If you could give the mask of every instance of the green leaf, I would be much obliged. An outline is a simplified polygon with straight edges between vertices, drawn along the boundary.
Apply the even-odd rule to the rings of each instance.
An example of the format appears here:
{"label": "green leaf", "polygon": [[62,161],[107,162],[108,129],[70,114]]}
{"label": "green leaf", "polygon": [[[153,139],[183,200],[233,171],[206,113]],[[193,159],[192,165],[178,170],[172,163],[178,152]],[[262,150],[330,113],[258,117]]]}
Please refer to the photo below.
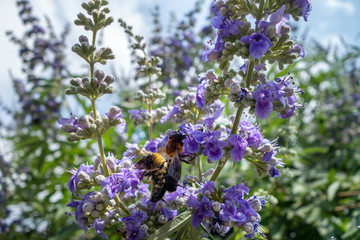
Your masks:
{"label": "green leaf", "polygon": [[160,239],[164,239],[171,234],[179,230],[188,224],[188,223],[191,219],[192,214],[191,213],[189,210],[187,210],[176,217],[170,221],[154,232],[150,238],[150,240]]}
{"label": "green leaf", "polygon": [[336,182],[338,181],[334,182],[331,184],[330,185],[327,190],[327,197],[328,201],[332,201],[334,198],[336,194],[336,193],[340,186],[340,182]]}

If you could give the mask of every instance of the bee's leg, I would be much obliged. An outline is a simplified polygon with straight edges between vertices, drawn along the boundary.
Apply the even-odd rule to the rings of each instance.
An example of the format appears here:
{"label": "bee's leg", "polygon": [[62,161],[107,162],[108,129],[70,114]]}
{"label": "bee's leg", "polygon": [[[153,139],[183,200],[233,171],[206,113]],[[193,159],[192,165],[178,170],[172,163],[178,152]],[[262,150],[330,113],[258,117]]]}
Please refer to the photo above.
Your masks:
{"label": "bee's leg", "polygon": [[164,198],[164,196],[161,200],[165,202],[166,205],[170,206],[170,205]]}
{"label": "bee's leg", "polygon": [[182,185],[178,184],[177,185],[179,187],[181,187],[185,189],[187,188]]}
{"label": "bee's leg", "polygon": [[[183,155],[179,156],[179,160],[188,164],[192,163],[190,162],[196,157],[191,157],[193,156],[186,154],[188,155]],[[192,159],[187,159],[189,157]]]}
{"label": "bee's leg", "polygon": [[[198,155],[193,156],[193,157],[190,155],[181,155],[183,156],[179,156],[180,161],[184,162],[188,164],[191,164],[192,162]],[[187,157],[192,157],[189,159],[184,159]]]}

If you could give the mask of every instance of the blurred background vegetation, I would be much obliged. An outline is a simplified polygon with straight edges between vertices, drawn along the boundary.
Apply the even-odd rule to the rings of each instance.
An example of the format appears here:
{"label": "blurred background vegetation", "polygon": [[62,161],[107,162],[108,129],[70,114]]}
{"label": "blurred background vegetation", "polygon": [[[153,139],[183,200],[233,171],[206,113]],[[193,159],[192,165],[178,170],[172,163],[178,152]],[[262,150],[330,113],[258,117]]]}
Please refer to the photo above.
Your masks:
{"label": "blurred background vegetation", "polygon": [[[293,118],[284,120],[274,116],[259,122],[267,138],[272,139],[278,136],[281,148],[278,155],[286,164],[279,178],[273,179],[268,178],[258,179],[252,166],[244,161],[236,166],[238,174],[230,177],[225,171],[219,179],[225,184],[245,179],[252,192],[267,194],[269,198],[268,206],[261,211],[263,225],[268,239],[355,239],[360,239],[360,180],[360,150],[360,89],[359,48],[348,44],[344,39],[341,45],[329,46],[304,38],[301,43],[306,51],[306,57],[280,72],[276,67],[269,67],[268,80],[290,73],[305,92],[300,101],[305,105]],[[2,113],[11,119],[2,123],[0,132],[3,145],[0,149],[0,239],[74,239],[97,238],[91,230],[86,234],[78,228],[73,218],[64,214],[71,210],[65,206],[71,201],[71,195],[67,188],[68,170],[85,162],[92,162],[97,153],[93,142],[69,143],[55,121],[61,116],[66,117],[80,105],[85,105],[83,99],[64,97],[63,91],[72,76],[71,69],[66,64],[68,57],[64,50],[68,27],[59,37],[54,33],[51,23],[32,15],[21,13],[26,7],[19,4],[19,15],[28,30],[20,38],[9,32],[9,40],[19,47],[19,56],[23,62],[21,68],[26,78],[20,79],[10,74],[9,79],[13,81],[18,100],[17,106],[1,106]],[[171,24],[175,27],[173,31],[165,31],[155,8],[153,16],[153,35],[148,41],[150,54],[161,56],[163,76],[156,82],[168,95],[157,107],[173,104],[177,95],[184,95],[189,85],[196,84],[198,74],[216,66],[202,63],[201,56],[206,40],[213,38],[209,26],[198,26],[197,15],[202,5],[200,0],[195,9],[181,20],[174,20]],[[143,82],[135,76],[116,76],[118,86],[132,86],[119,91],[115,104],[123,108],[124,116],[128,123],[126,135],[120,136],[113,131],[104,136],[106,152],[112,152],[120,158],[126,149],[125,143],[137,142],[144,143],[146,139],[146,127],[134,126],[130,120],[126,110],[140,108],[134,99],[137,90],[143,87]],[[168,122],[163,125],[156,123],[154,137],[170,128],[177,129],[176,125]],[[238,239],[235,234],[228,239]],[[188,171],[192,168],[184,166]]]}

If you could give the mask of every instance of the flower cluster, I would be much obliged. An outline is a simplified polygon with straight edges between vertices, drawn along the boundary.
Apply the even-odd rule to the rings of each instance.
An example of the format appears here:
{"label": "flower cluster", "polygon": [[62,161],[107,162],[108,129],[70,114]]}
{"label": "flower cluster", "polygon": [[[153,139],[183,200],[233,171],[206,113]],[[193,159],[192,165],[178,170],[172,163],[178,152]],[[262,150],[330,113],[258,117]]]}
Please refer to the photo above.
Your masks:
{"label": "flower cluster", "polygon": [[120,134],[123,133],[126,124],[122,116],[121,111],[122,111],[118,106],[114,106],[110,108],[109,113],[106,113],[104,117],[100,118],[100,114],[98,111],[95,116],[92,111],[90,114],[82,116],[79,118],[74,117],[68,118],[59,118],[58,122],[61,128],[64,132],[69,133],[68,139],[70,142],[74,141],[78,141],[82,139],[96,139],[100,135],[102,135],[106,132],[112,127],[116,126]]}
{"label": "flower cluster", "polygon": [[267,82],[265,86],[263,84],[259,84],[256,89],[256,90],[252,92],[252,96],[256,102],[255,107],[255,112],[258,117],[262,119],[266,119],[271,113],[274,110],[280,113],[278,116],[281,118],[287,118],[291,117],[294,113],[297,103],[298,99],[295,94],[298,92],[302,93],[302,90],[297,87],[294,87],[290,80],[292,79],[290,76],[283,79],[278,78],[274,80],[276,81]]}
{"label": "flower cluster", "polygon": [[[231,230],[244,231],[246,237],[251,238],[261,233],[259,226],[261,218],[258,213],[266,202],[263,197],[254,196],[245,198],[251,191],[243,182],[227,188],[222,186],[216,187],[216,181],[229,158],[239,165],[243,158],[254,166],[259,176],[279,177],[279,167],[285,166],[277,156],[277,140],[271,141],[265,138],[259,126],[251,123],[250,117],[241,119],[243,113],[246,108],[261,119],[267,119],[273,110],[279,113],[280,118],[290,118],[298,105],[297,93],[302,91],[291,82],[292,78],[288,76],[270,81],[266,79],[266,64],[278,63],[280,69],[305,54],[302,47],[290,40],[290,28],[286,23],[291,16],[296,20],[302,15],[306,21],[311,7],[310,1],[275,1],[271,3],[264,0],[253,1],[217,0],[211,5],[214,13],[210,23],[217,31],[217,39],[214,47],[203,52],[203,62],[218,62],[219,70],[211,70],[199,75],[198,87],[189,87],[190,92],[183,97],[177,96],[174,105],[153,108],[165,95],[161,90],[152,86],[159,83],[161,76],[160,65],[167,80],[177,75],[180,82],[185,76],[177,72],[172,75],[165,72],[168,63],[153,54],[167,55],[166,45],[152,49],[151,55],[147,54],[143,37],[134,34],[131,27],[120,19],[119,23],[128,35],[138,65],[136,77],[149,79],[134,98],[147,107],[128,111],[130,118],[136,126],[142,124],[148,129],[148,140],[145,144],[127,143],[123,160],[118,160],[112,155],[105,157],[102,145],[102,136],[110,127],[117,126],[121,134],[125,127],[120,108],[114,107],[103,117],[96,111],[95,102],[102,95],[113,91],[110,85],[114,80],[112,76],[107,76],[100,70],[94,71],[94,65],[114,58],[110,49],[102,48],[96,52],[95,42],[90,44],[87,38],[81,36],[78,44],[74,45],[73,51],[90,64],[90,78],[74,78],[66,94],[81,94],[92,102],[92,113],[79,118],[59,119],[62,129],[69,134],[69,141],[92,139],[97,140],[100,152],[93,166],[83,165],[77,170],[69,170],[73,175],[69,182],[69,188],[73,193],[86,189],[98,189],[87,194],[79,201],[72,202],[69,206],[75,207],[75,218],[82,230],[93,227],[100,236],[105,237],[104,229],[116,225],[118,231],[129,239],[161,238],[168,237],[176,231],[176,237],[185,238],[190,221],[192,228],[202,227],[205,235],[218,234],[223,236]],[[112,18],[105,18],[108,12],[106,0],[93,0],[82,6],[93,19],[80,14],[75,23],[95,33],[112,22]],[[176,54],[170,49],[170,58],[181,58],[182,65],[178,70],[190,71],[195,62],[190,58],[195,36],[187,32],[184,24],[183,32],[177,37],[170,37],[168,45],[175,47],[180,54]],[[153,138],[155,122],[159,121],[163,124],[169,119],[180,125],[177,131],[169,130],[165,134],[157,131],[161,137]],[[185,176],[180,189],[178,181],[181,177],[181,161],[196,165],[199,171],[198,176]],[[216,168],[202,172],[202,161],[206,159],[209,164],[217,164]],[[234,103],[237,115],[226,118],[231,108],[227,103]],[[232,64],[236,64],[235,57],[243,58],[243,65],[235,70]],[[168,233],[168,222],[175,218],[177,226]],[[134,156],[144,156],[137,165],[133,164]],[[148,185],[142,182],[143,178],[151,181],[151,192]],[[189,45],[183,42],[179,36],[186,38]],[[153,39],[153,43],[160,43],[159,39]],[[253,24],[246,19],[255,19]],[[153,81],[154,75],[159,78]],[[141,56],[136,53],[141,50]],[[163,148],[164,155],[160,156]]]}
{"label": "flower cluster", "polygon": [[194,228],[198,227],[204,222],[207,228],[210,232],[217,233],[224,236],[232,227],[237,228],[241,228],[248,234],[244,235],[248,238],[253,238],[259,231],[258,227],[261,219],[257,212],[261,210],[261,206],[265,206],[265,200],[254,196],[245,200],[245,194],[249,194],[250,189],[243,183],[239,185],[235,185],[226,189],[222,186],[216,188],[214,182],[210,181],[204,183],[200,186],[199,191],[190,195],[186,203],[193,212],[191,223]]}

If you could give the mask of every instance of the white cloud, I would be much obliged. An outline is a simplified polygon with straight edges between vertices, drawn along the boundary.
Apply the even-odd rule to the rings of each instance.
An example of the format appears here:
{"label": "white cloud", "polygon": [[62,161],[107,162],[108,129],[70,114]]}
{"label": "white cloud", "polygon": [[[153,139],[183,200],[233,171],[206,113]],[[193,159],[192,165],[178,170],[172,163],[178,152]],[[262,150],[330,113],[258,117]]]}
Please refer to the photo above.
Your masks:
{"label": "white cloud", "polygon": [[325,6],[331,8],[335,10],[344,10],[350,14],[353,15],[355,13],[355,9],[356,9],[355,5],[349,2],[347,2],[343,0],[327,0],[323,2],[327,5]]}

